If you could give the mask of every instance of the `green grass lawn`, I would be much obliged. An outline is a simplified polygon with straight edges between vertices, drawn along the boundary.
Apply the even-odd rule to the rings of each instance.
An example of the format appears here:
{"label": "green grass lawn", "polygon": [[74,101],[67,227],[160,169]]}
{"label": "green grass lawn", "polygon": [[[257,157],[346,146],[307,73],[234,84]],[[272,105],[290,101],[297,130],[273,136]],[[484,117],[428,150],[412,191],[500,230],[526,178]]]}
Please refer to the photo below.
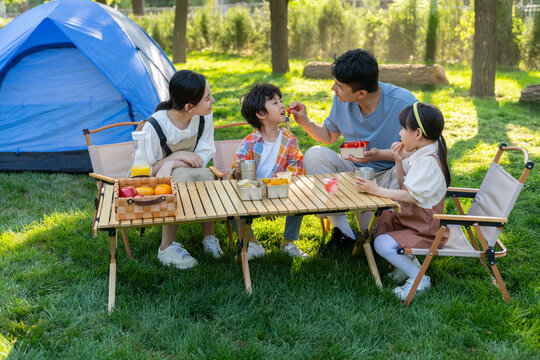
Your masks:
{"label": "green grass lawn", "polygon": [[[385,290],[380,291],[372,279],[363,254],[355,258],[344,252],[325,258],[314,256],[307,261],[293,260],[278,252],[284,221],[254,221],[255,233],[271,254],[250,263],[254,294],[247,296],[244,290],[241,267],[234,262],[235,250],[227,247],[224,223],[217,224],[218,237],[222,238],[226,255],[218,261],[203,253],[200,225],[182,225],[177,237],[199,261],[199,266],[183,271],[161,266],[156,257],[160,238],[160,228],[148,228],[143,239],[136,230],[128,231],[135,260],[128,259],[119,241],[116,309],[110,316],[107,312],[108,276],[108,237],[104,232],[94,239],[91,232],[95,183],[86,175],[27,173],[0,173],[0,359],[114,359],[186,358],[271,359],[444,358],[537,359],[540,349],[540,278],[539,274],[540,186],[540,106],[518,103],[520,92],[527,84],[540,83],[540,72],[497,72],[496,99],[474,99],[467,96],[471,74],[469,68],[447,67],[450,86],[411,89],[420,100],[439,105],[447,122],[445,133],[454,186],[478,187],[500,142],[525,147],[536,164],[500,237],[508,248],[508,256],[497,260],[513,302],[506,304],[477,259],[435,259],[428,270],[433,287],[406,308],[390,293],[395,284],[385,276],[389,270],[384,264],[379,265]],[[299,99],[307,105],[310,118],[321,123],[331,108],[331,80],[309,80],[301,77],[303,62],[291,61],[291,72],[284,76],[272,76],[269,65],[251,58],[209,54],[190,54],[188,64],[177,66],[203,72],[208,78],[215,98],[214,117],[217,124],[241,121],[239,96],[256,80],[280,85],[286,104]],[[321,242],[319,220],[313,216],[305,217],[299,246],[314,255]],[[517,177],[523,166],[520,154],[505,155],[500,163]],[[239,138],[252,131],[248,128],[217,130],[216,139]],[[293,123],[292,127],[304,151],[316,143]],[[455,208],[447,201],[448,212]]]}

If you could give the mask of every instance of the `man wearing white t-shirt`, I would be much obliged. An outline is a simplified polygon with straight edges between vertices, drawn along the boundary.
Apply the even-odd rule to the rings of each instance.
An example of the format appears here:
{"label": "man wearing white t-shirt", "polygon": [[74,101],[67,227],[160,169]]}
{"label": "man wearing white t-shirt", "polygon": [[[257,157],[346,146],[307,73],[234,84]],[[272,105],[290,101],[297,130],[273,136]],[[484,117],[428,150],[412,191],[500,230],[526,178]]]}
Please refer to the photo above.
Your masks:
{"label": "man wearing white t-shirt", "polygon": [[[363,160],[350,155],[347,159],[340,158],[338,154],[329,148],[322,146],[314,146],[306,152],[304,161],[307,174],[312,174],[353,171],[357,167],[367,166],[375,169],[375,177],[379,185],[388,188],[397,188],[393,158],[390,147],[393,142],[399,141],[399,126],[398,115],[403,109],[417,101],[414,95],[405,89],[378,81],[379,70],[377,61],[371,53],[362,49],[354,49],[346,52],[337,58],[332,65],[332,73],[335,79],[332,89],[335,93],[330,113],[323,124],[317,124],[308,118],[305,104],[298,102],[292,103],[289,109],[295,120],[314,140],[327,144],[334,144],[342,134],[346,142],[360,140],[370,141]],[[323,250],[352,243],[355,236],[344,214],[327,216],[334,227],[331,239]],[[363,218],[362,223],[368,223]]]}

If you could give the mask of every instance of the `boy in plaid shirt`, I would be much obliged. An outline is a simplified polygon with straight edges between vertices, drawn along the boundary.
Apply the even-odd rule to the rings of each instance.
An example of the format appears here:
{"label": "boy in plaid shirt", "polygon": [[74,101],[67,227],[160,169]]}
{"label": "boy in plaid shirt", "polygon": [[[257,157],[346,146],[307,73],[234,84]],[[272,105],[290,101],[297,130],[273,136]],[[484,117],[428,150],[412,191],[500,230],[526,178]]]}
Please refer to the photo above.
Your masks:
{"label": "boy in plaid shirt", "polygon": [[[304,175],[303,160],[303,155],[298,146],[298,141],[292,132],[280,126],[286,120],[286,109],[281,100],[282,95],[278,87],[270,84],[256,84],[244,95],[241,112],[246,121],[256,129],[251,134],[245,137],[237,150],[233,164],[233,168],[237,179],[239,174],[239,160],[255,160],[257,165],[256,172],[256,178],[270,178],[279,172],[287,171],[297,175]],[[303,216],[287,216],[284,237],[281,247],[281,251],[293,257],[308,258],[309,256],[297,247],[294,241],[298,240]],[[247,254],[249,260],[266,254],[265,250],[252,233],[248,247]]]}

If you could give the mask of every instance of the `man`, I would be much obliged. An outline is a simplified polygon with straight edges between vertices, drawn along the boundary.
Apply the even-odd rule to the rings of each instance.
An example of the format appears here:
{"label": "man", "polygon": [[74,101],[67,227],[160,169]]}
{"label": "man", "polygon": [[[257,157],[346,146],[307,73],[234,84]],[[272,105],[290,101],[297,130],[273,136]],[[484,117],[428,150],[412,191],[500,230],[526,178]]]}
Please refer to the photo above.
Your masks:
{"label": "man", "polygon": [[[332,89],[335,93],[330,113],[322,125],[315,123],[308,118],[305,105],[299,102],[293,102],[289,109],[295,120],[313,139],[326,144],[334,144],[342,134],[346,141],[365,140],[369,141],[368,149],[364,152],[365,158],[361,159],[350,156],[346,159],[340,158],[338,154],[329,148],[322,146],[313,146],[304,154],[304,164],[307,174],[315,174],[335,172],[349,172],[360,166],[368,166],[374,168],[376,181],[380,186],[398,189],[393,159],[390,149],[391,144],[399,140],[400,125],[397,117],[403,109],[417,101],[414,95],[405,89],[378,81],[379,70],[377,61],[371,53],[362,49],[354,49],[346,52],[337,58],[332,65],[332,74],[335,79]],[[352,243],[355,236],[344,214],[328,216],[334,228],[331,238],[326,248]],[[361,221],[363,227],[367,227],[369,216],[364,216]]]}

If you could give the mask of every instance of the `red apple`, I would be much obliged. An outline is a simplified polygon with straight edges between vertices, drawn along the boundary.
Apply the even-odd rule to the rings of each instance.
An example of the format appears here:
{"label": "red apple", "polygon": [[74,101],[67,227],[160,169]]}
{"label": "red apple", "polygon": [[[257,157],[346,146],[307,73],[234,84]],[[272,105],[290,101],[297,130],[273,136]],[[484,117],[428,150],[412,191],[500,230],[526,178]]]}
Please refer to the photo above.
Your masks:
{"label": "red apple", "polygon": [[127,187],[122,187],[119,191],[119,196],[122,197],[133,197],[137,195],[137,193],[134,187],[132,186],[125,186]]}

